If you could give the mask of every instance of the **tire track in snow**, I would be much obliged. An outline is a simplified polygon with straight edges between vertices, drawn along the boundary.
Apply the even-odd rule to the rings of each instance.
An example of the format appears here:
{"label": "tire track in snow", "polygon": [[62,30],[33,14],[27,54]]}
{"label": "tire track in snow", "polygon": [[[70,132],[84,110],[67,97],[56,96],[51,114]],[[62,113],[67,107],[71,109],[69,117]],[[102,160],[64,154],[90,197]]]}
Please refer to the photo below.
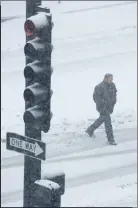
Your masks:
{"label": "tire track in snow", "polygon": [[115,152],[111,152],[103,153],[92,155],[87,155],[83,156],[85,155],[72,156],[67,158],[63,158],[59,159],[61,158],[57,159],[59,158],[55,159],[52,159],[46,162],[50,163],[54,163],[64,161],[69,161],[74,160],[72,161],[78,160],[92,158],[92,159],[94,158],[98,158],[105,157],[109,156],[122,155],[130,153],[137,152],[137,148],[135,148],[130,150],[126,150]]}
{"label": "tire track in snow", "polygon": [[67,66],[71,65],[75,65],[74,66],[78,64],[79,65],[85,64],[85,63],[89,64],[93,63],[93,61],[105,59],[108,59],[112,57],[123,56],[127,54],[135,53],[136,55],[137,51],[138,50],[133,49],[135,50],[129,51],[114,53],[108,55],[104,55],[95,57],[91,56],[87,58],[78,60],[68,61],[67,60],[56,63],[55,65],[53,64],[55,67],[63,65],[69,65]]}
{"label": "tire track in snow", "polygon": [[5,23],[3,22],[8,21],[15,19],[17,19],[25,16],[21,15],[17,15],[19,16],[15,16],[5,17],[1,17],[1,23]]}
{"label": "tire track in snow", "polygon": [[[137,163],[136,165],[135,163],[130,165],[119,167],[117,169],[117,167],[103,171],[99,172],[86,174],[83,176],[78,176],[74,178],[67,179],[66,182],[66,189],[71,188],[83,185],[84,184],[94,183],[105,180],[110,179],[116,177],[120,177],[122,176],[131,174],[136,173],[137,169]],[[19,190],[18,191],[10,192],[11,193],[1,194],[2,205],[3,204],[5,204],[11,202],[17,201],[22,199],[23,195],[23,191]]]}
{"label": "tire track in snow", "polygon": [[[135,162],[131,164],[127,164],[120,167],[115,167],[109,168],[105,170],[100,170],[96,172],[92,173],[91,172],[87,173],[84,175],[74,177],[66,180],[66,188],[71,188],[85,184],[94,183],[108,179],[111,179],[115,177],[120,177],[126,175],[135,173],[137,169],[137,165]],[[23,196],[23,191],[19,190],[15,191],[6,193],[2,193],[2,204],[5,204],[10,202],[14,202],[18,200],[21,200]],[[133,146],[130,146],[131,149],[115,152],[107,152],[99,154],[99,153],[95,155],[91,155],[91,160],[92,159],[97,157],[102,159],[103,157],[120,155],[129,154],[130,154],[137,151],[136,147],[134,150]],[[89,158],[90,156],[84,155],[84,157],[80,156],[80,158],[77,154],[77,158],[76,156],[74,157],[74,156],[65,159],[74,161],[74,158],[77,160],[79,159],[81,160]],[[53,159],[53,162],[58,162],[59,164],[62,159],[63,162],[63,158],[60,159],[56,158],[58,159]],[[51,163],[50,159],[46,161],[48,162]]]}
{"label": "tire track in snow", "polygon": [[[52,39],[55,41],[55,48],[58,47],[67,46],[65,45],[72,47],[71,43],[72,44],[74,44],[73,46],[78,43],[80,44],[80,42],[84,44],[86,41],[86,44],[88,44],[87,42],[92,40],[92,41],[104,39],[105,37],[105,40],[110,39],[114,39],[112,38],[131,36],[135,33],[135,37],[136,36],[136,32],[137,26],[135,25],[127,25],[118,29],[104,31],[95,32],[87,34],[84,34],[83,36],[69,37],[65,38],[67,39],[61,38],[56,38]],[[4,53],[3,51],[2,53]]]}
{"label": "tire track in snow", "polygon": [[69,14],[79,12],[83,12],[91,10],[96,10],[108,8],[119,6],[132,4],[137,2],[135,1],[130,1],[132,2],[127,2],[112,4],[104,5],[92,7],[91,8],[87,8],[75,10],[65,11],[67,12],[62,12],[62,14]]}
{"label": "tire track in snow", "polygon": [[[110,152],[104,153],[93,155],[79,156],[75,156],[63,158],[58,158],[58,155],[57,158],[49,158],[45,161],[47,162],[42,162],[42,164],[47,163],[53,163],[57,162],[64,161],[79,160],[85,158],[83,159],[90,158],[98,158],[106,156],[113,156],[119,154],[119,155],[124,154],[131,153],[137,151],[137,150],[135,147],[134,149],[126,150],[120,151],[122,150],[115,152]],[[24,159],[23,155],[17,155],[19,156],[15,156],[10,158],[5,158],[1,160],[1,169],[13,167],[16,167],[23,166]],[[84,149],[76,151],[74,152],[77,153],[81,153],[86,150],[85,147]],[[92,147],[88,148],[90,149],[87,148],[87,150],[92,150],[96,148],[99,148],[99,146],[95,147],[90,148]],[[103,144],[102,145],[101,143],[100,148],[103,148]],[[126,141],[125,142],[121,142],[121,143],[125,143]],[[63,155],[65,155],[64,153]],[[66,156],[68,156],[67,154]]]}
{"label": "tire track in snow", "polygon": [[75,178],[67,180],[67,188],[71,188],[85,184],[93,183],[113,178],[117,176],[117,177],[121,177],[122,176],[131,174],[136,173],[137,169],[137,164],[136,163],[126,166],[119,167],[119,168],[117,167],[110,169],[99,172],[86,174],[85,176],[78,177],[78,176]]}

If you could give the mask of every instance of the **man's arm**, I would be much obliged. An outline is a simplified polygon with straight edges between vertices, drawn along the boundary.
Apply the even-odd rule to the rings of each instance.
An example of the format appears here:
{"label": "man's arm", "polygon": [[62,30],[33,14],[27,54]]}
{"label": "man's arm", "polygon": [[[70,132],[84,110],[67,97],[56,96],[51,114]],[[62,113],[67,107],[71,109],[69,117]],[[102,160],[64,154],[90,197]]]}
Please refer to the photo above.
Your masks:
{"label": "man's arm", "polygon": [[111,84],[113,84],[112,91],[113,91],[112,100],[113,105],[115,105],[117,100],[117,91],[116,87],[114,83]]}
{"label": "man's arm", "polygon": [[96,86],[94,90],[93,97],[94,102],[100,107],[104,107],[105,106],[107,102],[106,101],[104,98],[103,94],[103,90],[102,87],[98,86]]}

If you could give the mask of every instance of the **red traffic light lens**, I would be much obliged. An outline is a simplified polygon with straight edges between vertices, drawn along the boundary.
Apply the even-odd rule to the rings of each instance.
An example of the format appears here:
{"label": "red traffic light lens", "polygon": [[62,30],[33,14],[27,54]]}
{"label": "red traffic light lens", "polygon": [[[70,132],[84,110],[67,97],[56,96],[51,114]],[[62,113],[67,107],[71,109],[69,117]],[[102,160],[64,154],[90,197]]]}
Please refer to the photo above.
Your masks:
{"label": "red traffic light lens", "polygon": [[34,35],[35,31],[35,26],[33,22],[29,20],[27,20],[24,25],[24,29],[26,33],[27,36],[30,36]]}

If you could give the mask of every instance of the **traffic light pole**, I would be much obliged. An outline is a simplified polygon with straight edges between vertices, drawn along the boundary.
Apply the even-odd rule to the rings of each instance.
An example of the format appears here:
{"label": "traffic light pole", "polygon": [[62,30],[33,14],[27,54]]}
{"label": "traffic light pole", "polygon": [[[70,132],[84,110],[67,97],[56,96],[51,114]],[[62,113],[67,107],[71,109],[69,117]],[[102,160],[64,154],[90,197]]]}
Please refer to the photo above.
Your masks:
{"label": "traffic light pole", "polygon": [[35,14],[35,10],[36,6],[42,5],[41,4],[41,0],[26,0],[26,19]]}
{"label": "traffic light pole", "polygon": [[[31,191],[30,185],[36,181],[41,179],[41,160],[38,160],[36,159],[25,155],[24,158],[24,205],[22,206],[27,207],[32,207],[31,192]],[[25,125],[25,136],[39,140],[41,140],[41,132],[42,131],[27,127],[27,125]]]}
{"label": "traffic light pole", "polygon": [[[51,104],[51,98],[52,94],[51,85],[51,76],[52,72],[51,61],[51,54],[53,49],[52,40],[52,30],[53,24],[52,19],[52,15],[49,8],[41,6],[41,0],[26,0],[26,20],[24,25],[24,29],[26,34],[26,43],[24,47],[24,53],[26,57],[26,65],[24,69],[24,75],[26,82],[26,87],[24,91],[25,106],[25,110],[23,118],[25,123],[25,140],[23,144],[28,151],[33,152],[33,156],[29,155],[24,157],[24,196],[23,207],[61,207],[61,195],[63,195],[65,190],[65,174],[63,173],[49,174],[51,175],[46,174],[41,177],[41,161],[44,156],[45,159],[45,155],[44,146],[42,149],[41,134],[42,130],[45,134],[50,130],[51,110],[50,108]],[[34,140],[36,144],[33,144],[28,142]],[[21,138],[17,136],[18,140]],[[38,142],[40,145],[39,147]]]}
{"label": "traffic light pole", "polygon": [[[24,158],[24,188],[23,205],[25,207],[32,207],[31,192],[31,187],[30,185],[36,181],[41,179],[41,160],[36,160],[36,159],[25,155]],[[41,140],[41,130],[36,130],[38,129],[33,128],[27,124],[25,124],[25,136],[39,140]],[[27,18],[35,14],[35,7],[40,3],[41,5],[40,1],[28,0],[26,0],[26,18]],[[31,106],[27,106],[27,104],[26,104],[25,109],[26,109]],[[26,64],[28,64],[28,61],[26,57]],[[26,38],[27,42],[29,39],[27,36]],[[27,80],[26,82],[26,86],[28,86]]]}

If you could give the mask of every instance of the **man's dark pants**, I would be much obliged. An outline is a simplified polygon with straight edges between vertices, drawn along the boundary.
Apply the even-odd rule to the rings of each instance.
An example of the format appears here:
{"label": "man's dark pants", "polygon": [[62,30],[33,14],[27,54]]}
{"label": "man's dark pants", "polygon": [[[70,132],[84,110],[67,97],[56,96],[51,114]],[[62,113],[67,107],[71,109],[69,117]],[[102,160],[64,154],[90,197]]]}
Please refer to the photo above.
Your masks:
{"label": "man's dark pants", "polygon": [[89,129],[89,132],[92,132],[97,129],[100,125],[104,123],[105,127],[105,133],[106,131],[108,141],[112,141],[114,139],[113,130],[111,122],[111,117],[109,112],[107,111],[100,113],[100,115],[98,119],[91,125],[90,126],[88,129]]}

